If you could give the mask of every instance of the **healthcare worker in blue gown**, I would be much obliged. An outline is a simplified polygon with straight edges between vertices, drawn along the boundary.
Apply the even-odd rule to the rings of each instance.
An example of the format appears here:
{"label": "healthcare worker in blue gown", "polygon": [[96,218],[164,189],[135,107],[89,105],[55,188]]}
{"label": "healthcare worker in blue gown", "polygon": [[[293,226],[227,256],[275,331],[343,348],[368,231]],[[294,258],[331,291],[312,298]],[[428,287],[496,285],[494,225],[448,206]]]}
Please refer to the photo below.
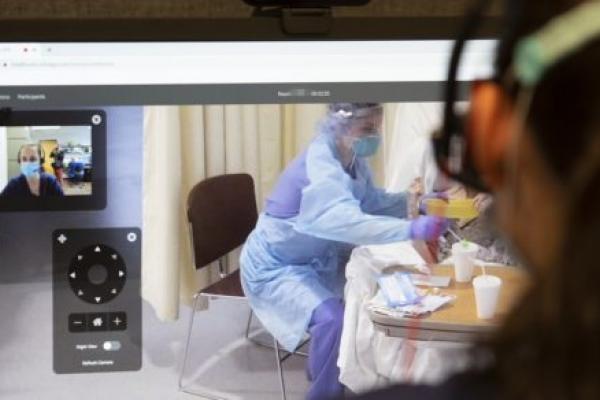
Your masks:
{"label": "healthcare worker in blue gown", "polygon": [[382,105],[374,103],[337,103],[329,106],[327,115],[319,126],[317,134],[306,150],[290,163],[279,179],[254,230],[249,237],[243,249],[240,262],[243,288],[256,315],[265,327],[285,349],[292,351],[300,344],[307,331],[311,338],[307,371],[312,384],[307,399],[325,399],[343,394],[337,364],[344,310],[343,296],[344,268],[352,246],[379,244],[415,239],[422,240],[436,240],[447,227],[446,221],[440,218],[423,216],[413,220],[407,220],[407,193],[392,194],[374,187],[370,170],[366,158],[376,153],[381,140],[380,132],[383,115]]}

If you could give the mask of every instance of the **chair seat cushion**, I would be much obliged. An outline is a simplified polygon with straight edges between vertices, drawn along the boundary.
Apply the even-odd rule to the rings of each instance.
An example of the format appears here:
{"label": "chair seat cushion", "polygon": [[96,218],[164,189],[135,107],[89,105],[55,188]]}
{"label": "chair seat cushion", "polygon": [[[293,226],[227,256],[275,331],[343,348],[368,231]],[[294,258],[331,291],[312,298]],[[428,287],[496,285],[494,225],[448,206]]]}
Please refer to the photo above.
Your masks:
{"label": "chair seat cushion", "polygon": [[205,295],[215,296],[244,298],[245,296],[241,285],[240,274],[238,269],[224,278],[202,290],[201,293]]}

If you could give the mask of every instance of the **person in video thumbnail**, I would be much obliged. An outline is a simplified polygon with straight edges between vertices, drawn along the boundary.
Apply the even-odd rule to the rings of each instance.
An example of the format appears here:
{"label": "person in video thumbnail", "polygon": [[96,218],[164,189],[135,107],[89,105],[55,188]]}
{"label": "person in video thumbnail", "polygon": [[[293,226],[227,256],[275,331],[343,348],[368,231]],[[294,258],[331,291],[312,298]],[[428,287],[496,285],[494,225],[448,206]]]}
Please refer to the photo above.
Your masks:
{"label": "person in video thumbnail", "polygon": [[0,197],[39,197],[64,196],[64,192],[55,177],[42,171],[41,164],[42,154],[41,147],[37,144],[27,144],[20,147],[18,154],[18,162],[21,170],[21,174],[11,179],[0,194]]}
{"label": "person in video thumbnail", "polygon": [[352,246],[388,243],[413,239],[434,241],[446,230],[447,220],[437,217],[423,216],[407,221],[407,193],[389,193],[374,186],[367,158],[375,154],[380,144],[384,108],[379,103],[338,103],[330,105],[326,116],[320,125],[316,136],[305,151],[290,163],[279,179],[266,203],[266,207],[243,249],[240,261],[243,288],[256,315],[267,329],[285,349],[292,351],[299,346],[308,330],[311,338],[307,371],[312,384],[307,399],[329,398],[343,393],[337,365],[344,313],[343,292],[345,266]]}
{"label": "person in video thumbnail", "polygon": [[61,186],[63,183],[64,157],[64,150],[61,150],[58,146],[51,152],[50,156],[53,160],[52,165],[54,171],[54,175],[55,175],[58,182]]}

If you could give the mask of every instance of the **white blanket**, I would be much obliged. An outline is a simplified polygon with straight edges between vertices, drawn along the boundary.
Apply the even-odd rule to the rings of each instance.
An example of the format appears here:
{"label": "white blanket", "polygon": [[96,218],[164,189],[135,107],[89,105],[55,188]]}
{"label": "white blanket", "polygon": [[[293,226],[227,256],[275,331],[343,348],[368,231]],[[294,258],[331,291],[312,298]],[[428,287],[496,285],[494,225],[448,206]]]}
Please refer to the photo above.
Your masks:
{"label": "white blanket", "polygon": [[424,262],[409,241],[385,245],[359,247],[355,249],[346,268],[346,277],[345,298],[346,304],[343,330],[338,365],[341,371],[340,380],[347,388],[356,393],[399,382],[432,383],[439,382],[452,373],[465,368],[465,345],[445,342],[432,342],[410,341],[399,338],[391,338],[376,330],[367,313],[367,304],[377,292],[376,276],[387,267],[399,264],[419,264]]}

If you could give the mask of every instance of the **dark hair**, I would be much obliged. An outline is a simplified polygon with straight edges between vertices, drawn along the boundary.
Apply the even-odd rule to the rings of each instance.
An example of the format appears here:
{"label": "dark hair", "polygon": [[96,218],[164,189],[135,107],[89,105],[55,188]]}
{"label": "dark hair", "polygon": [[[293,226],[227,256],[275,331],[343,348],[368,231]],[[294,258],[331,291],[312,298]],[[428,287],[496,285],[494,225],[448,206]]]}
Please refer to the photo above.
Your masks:
{"label": "dark hair", "polygon": [[[501,398],[528,399],[600,399],[600,268],[597,257],[600,253],[600,155],[588,152],[600,145],[600,38],[589,43],[572,55],[562,60],[548,70],[536,88],[526,122],[536,145],[547,165],[570,196],[566,232],[561,256],[554,265],[546,266],[544,274],[537,277],[520,304],[507,319],[505,324],[490,346],[496,360],[493,373],[503,392]],[[582,2],[569,0],[524,1],[506,0],[506,30],[498,48],[496,71],[499,78],[508,72],[516,42],[539,29],[549,20]],[[580,179],[580,167],[584,159],[591,167],[585,181]],[[506,87],[507,92],[514,97],[520,88]]]}

